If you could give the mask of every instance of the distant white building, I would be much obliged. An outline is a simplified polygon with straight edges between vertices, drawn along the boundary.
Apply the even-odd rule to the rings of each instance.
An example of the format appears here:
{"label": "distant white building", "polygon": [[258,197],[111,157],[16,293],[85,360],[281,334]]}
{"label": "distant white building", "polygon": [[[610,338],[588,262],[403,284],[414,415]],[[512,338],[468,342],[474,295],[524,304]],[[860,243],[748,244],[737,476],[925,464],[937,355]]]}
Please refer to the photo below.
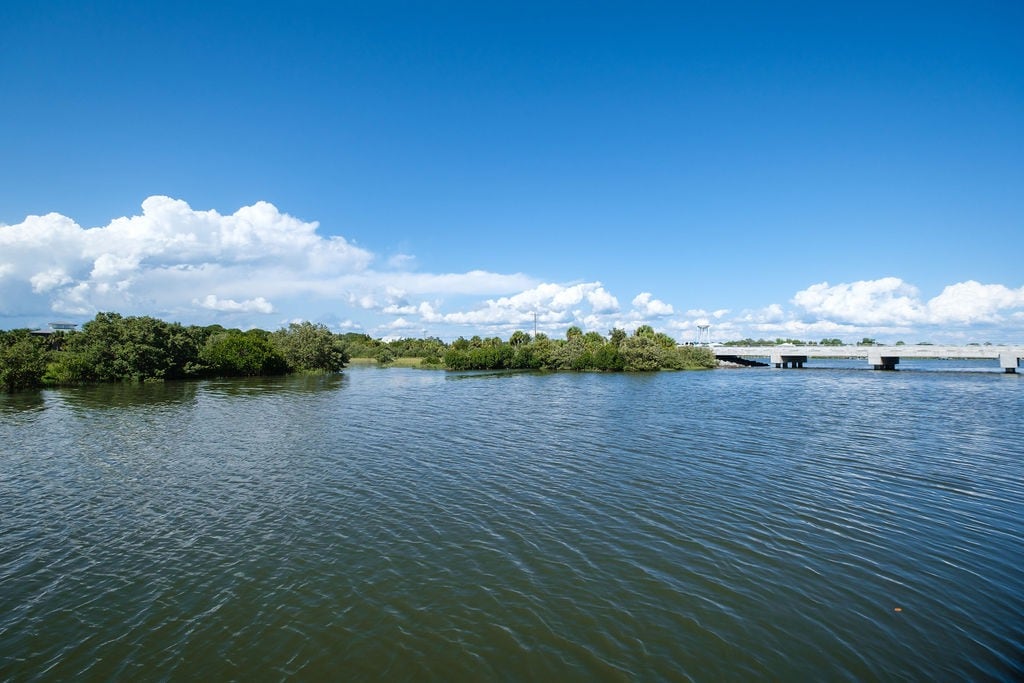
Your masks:
{"label": "distant white building", "polygon": [[44,329],[32,330],[32,334],[44,336],[48,336],[54,334],[64,334],[76,330],[78,324],[69,322],[50,322],[48,329]]}

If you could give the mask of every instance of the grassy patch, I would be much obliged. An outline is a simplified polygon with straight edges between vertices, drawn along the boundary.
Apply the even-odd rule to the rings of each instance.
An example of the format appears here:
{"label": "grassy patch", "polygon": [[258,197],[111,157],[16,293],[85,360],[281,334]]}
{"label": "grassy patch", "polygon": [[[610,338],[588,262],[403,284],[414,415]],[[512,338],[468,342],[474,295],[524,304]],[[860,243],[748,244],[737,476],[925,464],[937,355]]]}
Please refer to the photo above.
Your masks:
{"label": "grassy patch", "polygon": [[389,366],[400,367],[422,367],[422,358],[416,357],[401,357],[399,358],[395,358],[393,362],[389,364]]}

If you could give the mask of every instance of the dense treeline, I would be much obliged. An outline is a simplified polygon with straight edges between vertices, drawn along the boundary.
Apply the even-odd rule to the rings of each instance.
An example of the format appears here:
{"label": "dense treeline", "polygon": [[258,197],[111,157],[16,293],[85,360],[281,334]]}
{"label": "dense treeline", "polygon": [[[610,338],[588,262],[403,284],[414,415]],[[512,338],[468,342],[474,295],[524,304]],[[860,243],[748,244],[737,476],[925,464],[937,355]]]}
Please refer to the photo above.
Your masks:
{"label": "dense treeline", "polygon": [[[804,345],[841,346],[845,344],[840,338],[822,338],[820,342],[810,341],[803,341],[798,339],[788,338],[778,338],[771,340],[760,338],[759,339],[745,338],[745,339],[723,342],[722,346],[767,346],[786,345],[790,344],[795,345]],[[860,341],[855,344],[859,346],[871,346],[877,344],[876,339],[865,337]],[[896,345],[903,345],[905,342],[897,342]]]}
{"label": "dense treeline", "polygon": [[[795,345],[817,345],[819,342],[811,341],[807,341],[791,338],[777,338],[772,340],[761,338],[757,339],[749,338],[724,342],[722,346],[767,346],[786,345],[790,344]],[[842,345],[841,340],[827,338],[821,340],[820,345]]]}
{"label": "dense treeline", "polygon": [[627,371],[652,371],[664,369],[699,369],[715,367],[716,359],[708,348],[693,346],[679,346],[669,335],[655,332],[650,326],[642,325],[630,337],[621,329],[613,329],[607,338],[595,332],[584,333],[577,327],[569,328],[565,340],[554,340],[541,333],[533,337],[520,331],[514,333],[506,343],[497,338],[483,339],[475,337],[469,340],[461,338],[452,343],[443,358],[445,366],[454,370],[483,369],[511,369]]}
{"label": "dense treeline", "polygon": [[360,333],[333,334],[324,326],[297,322],[277,331],[226,329],[219,325],[200,327],[169,323],[150,317],[124,317],[115,313],[100,313],[79,331],[39,335],[26,330],[0,331],[0,390],[12,391],[27,388],[99,382],[134,382],[211,377],[272,375],[293,372],[335,372],[343,369],[352,357],[373,358],[382,366],[401,358],[417,358],[422,365],[459,370],[492,370],[513,369],[591,371],[651,371],[665,369],[695,369],[715,367],[717,361],[709,349],[692,346],[678,346],[673,338],[644,324],[631,335],[620,329],[611,330],[608,337],[571,327],[563,340],[517,331],[506,342],[499,338],[460,338],[448,345],[436,337],[382,341]]}
{"label": "dense treeline", "polygon": [[46,369],[49,354],[45,341],[26,330],[22,329],[6,332],[0,331],[0,390],[11,391],[39,386]]}
{"label": "dense treeline", "polygon": [[226,329],[219,325],[202,327],[168,323],[152,317],[124,317],[115,313],[100,313],[81,330],[48,336],[34,335],[27,330],[0,331],[0,388],[9,391],[31,387],[119,381],[145,381],[223,376],[256,376],[311,371],[335,372],[342,369],[349,359],[344,342],[323,326],[306,322],[276,331]]}

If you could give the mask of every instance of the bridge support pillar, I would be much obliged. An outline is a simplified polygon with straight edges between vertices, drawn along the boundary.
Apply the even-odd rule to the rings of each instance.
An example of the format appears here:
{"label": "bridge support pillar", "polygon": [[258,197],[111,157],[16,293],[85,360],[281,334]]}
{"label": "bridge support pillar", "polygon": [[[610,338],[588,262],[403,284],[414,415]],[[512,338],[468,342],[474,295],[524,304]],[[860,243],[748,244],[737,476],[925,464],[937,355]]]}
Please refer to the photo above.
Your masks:
{"label": "bridge support pillar", "polygon": [[900,358],[896,356],[884,356],[877,352],[873,352],[869,351],[868,356],[868,362],[872,365],[873,369],[878,370],[892,371],[896,370],[896,365],[900,362]]}
{"label": "bridge support pillar", "polygon": [[783,355],[782,353],[773,351],[771,354],[771,362],[777,368],[802,368],[807,361],[807,355]]}
{"label": "bridge support pillar", "polygon": [[1015,373],[1020,364],[1021,358],[1016,355],[1016,353],[1000,353],[999,360],[1000,358],[1000,364],[1005,373]]}

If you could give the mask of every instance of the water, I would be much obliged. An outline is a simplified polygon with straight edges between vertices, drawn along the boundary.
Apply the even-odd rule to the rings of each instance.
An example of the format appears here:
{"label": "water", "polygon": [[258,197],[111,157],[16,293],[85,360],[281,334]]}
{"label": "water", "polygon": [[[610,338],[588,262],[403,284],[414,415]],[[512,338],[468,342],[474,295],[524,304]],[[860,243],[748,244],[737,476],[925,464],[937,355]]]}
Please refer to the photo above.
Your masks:
{"label": "water", "polygon": [[767,678],[779,680],[1011,680],[1024,678],[1024,546],[1023,377],[969,371],[884,373],[841,367],[812,370],[725,370],[697,373],[508,375],[352,368],[341,376],[92,387],[0,397],[0,680],[342,679],[347,680],[688,680]]}

